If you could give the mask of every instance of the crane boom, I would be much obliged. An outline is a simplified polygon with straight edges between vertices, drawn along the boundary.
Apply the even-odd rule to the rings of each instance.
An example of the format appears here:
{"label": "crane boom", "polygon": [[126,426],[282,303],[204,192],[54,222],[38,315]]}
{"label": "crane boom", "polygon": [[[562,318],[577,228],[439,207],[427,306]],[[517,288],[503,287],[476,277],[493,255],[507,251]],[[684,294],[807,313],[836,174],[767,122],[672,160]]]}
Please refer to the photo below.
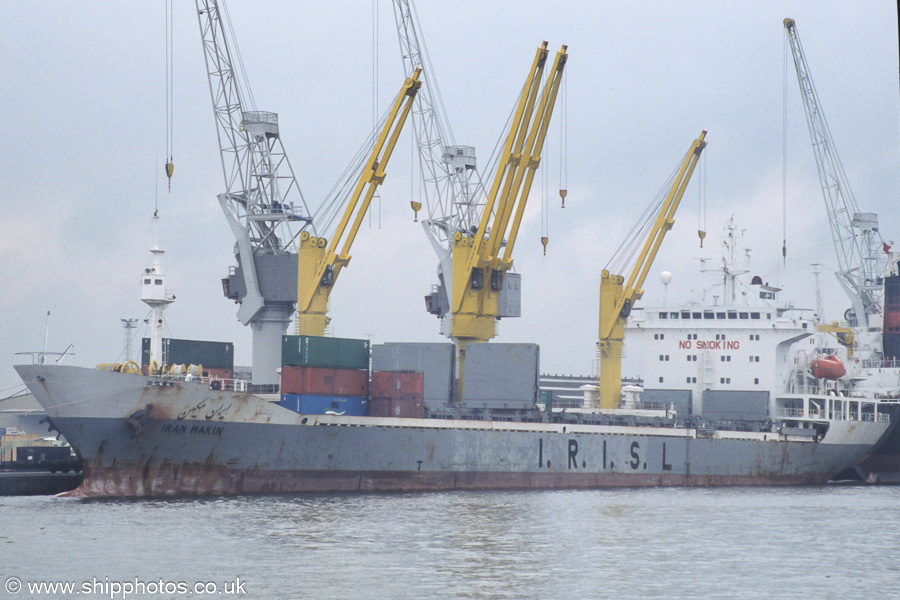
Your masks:
{"label": "crane boom", "polygon": [[622,351],[626,322],[635,302],[643,296],[643,284],[654,261],[665,235],[673,227],[675,214],[701,154],[706,145],[705,139],[706,133],[705,129],[690,147],[661,206],[650,232],[626,281],[622,275],[612,274],[605,270],[601,273],[599,319],[599,332],[600,368],[599,391],[600,408],[617,408],[620,396]]}
{"label": "crane boom", "polygon": [[281,335],[286,331],[293,310],[294,278],[298,234],[310,223],[309,212],[281,142],[277,114],[249,109],[239,82],[242,78],[232,57],[232,50],[223,20],[224,3],[220,0],[196,0],[196,5],[226,189],[217,198],[235,237],[237,267],[222,281],[225,296],[239,303],[238,319],[253,330],[253,384],[273,384],[278,382],[277,368],[280,364]]}
{"label": "crane boom", "polygon": [[[385,123],[363,168],[355,188],[334,234],[329,242],[324,238],[310,236],[308,232],[301,232],[298,262],[297,294],[298,332],[303,335],[323,336],[327,323],[328,298],[340,272],[350,261],[349,251],[377,188],[385,180],[385,170],[421,84],[419,78],[422,68],[417,68],[410,78],[406,79],[393,104]],[[343,239],[343,244],[338,253],[338,246]]]}
{"label": "crane boom", "polygon": [[885,258],[881,252],[883,241],[878,230],[877,215],[873,213],[860,213],[836,149],[816,91],[793,19],[787,18],[783,22],[791,49],[811,140],[839,267],[836,276],[850,299],[855,318],[849,319],[864,328],[868,326],[871,315],[881,312],[882,295],[881,280],[885,265]]}
{"label": "crane boom", "polygon": [[[511,255],[535,172],[540,163],[541,153],[568,55],[565,46],[557,53],[541,91],[542,76],[548,58],[547,41],[538,48],[518,102],[478,228],[473,235],[455,232],[452,255],[453,273],[451,307],[452,311],[451,334],[459,349],[459,371],[461,380],[464,368],[465,345],[470,341],[487,342],[496,335],[495,325],[498,314],[498,301],[504,278],[513,263]],[[499,255],[505,239],[506,245],[504,253]]]}

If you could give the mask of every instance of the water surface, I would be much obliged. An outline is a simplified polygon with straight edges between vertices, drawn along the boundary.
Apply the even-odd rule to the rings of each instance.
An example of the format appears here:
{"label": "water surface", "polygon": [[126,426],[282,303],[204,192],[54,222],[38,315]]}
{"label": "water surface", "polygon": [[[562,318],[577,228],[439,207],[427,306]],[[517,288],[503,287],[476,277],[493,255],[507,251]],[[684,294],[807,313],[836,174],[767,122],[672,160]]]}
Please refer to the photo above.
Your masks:
{"label": "water surface", "polygon": [[[78,598],[110,598],[110,582],[175,582],[216,584],[216,598],[288,599],[555,598],[787,598],[884,599],[900,597],[900,487],[828,486],[822,487],[494,492],[457,492],[426,494],[323,495],[159,500],[81,500],[44,497],[0,498],[0,585],[13,575],[26,587],[12,598],[69,597],[28,594],[28,582],[49,581],[102,584]],[[195,594],[118,594],[114,597],[166,598],[199,597]],[[239,578],[244,594],[224,594]]]}

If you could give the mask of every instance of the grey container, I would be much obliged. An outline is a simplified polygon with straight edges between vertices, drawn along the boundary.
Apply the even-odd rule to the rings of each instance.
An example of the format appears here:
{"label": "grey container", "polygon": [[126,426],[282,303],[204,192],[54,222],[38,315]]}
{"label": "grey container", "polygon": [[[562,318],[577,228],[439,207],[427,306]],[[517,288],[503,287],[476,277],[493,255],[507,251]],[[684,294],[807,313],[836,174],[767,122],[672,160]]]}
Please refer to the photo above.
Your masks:
{"label": "grey container", "polygon": [[282,366],[320,367],[347,369],[368,369],[369,363],[369,340],[343,338],[297,335],[283,335],[282,340]]}
{"label": "grey container", "polygon": [[673,408],[678,416],[684,417],[692,414],[692,394],[691,390],[660,389],[645,389],[641,396],[641,402],[646,405],[660,405],[665,409]]}
{"label": "grey container", "polygon": [[530,344],[469,343],[466,347],[465,365],[462,390],[462,401],[466,408],[513,409],[531,409],[538,399],[539,385],[539,345]]}
{"label": "grey container", "polygon": [[769,401],[769,393],[765,391],[742,391],[704,390],[702,397],[702,403],[701,414],[704,418],[714,420],[730,420],[763,421],[768,417]]}
{"label": "grey container", "polygon": [[445,409],[450,405],[453,394],[455,355],[455,346],[451,343],[387,343],[372,346],[372,371],[421,371],[424,376],[424,402],[427,409],[433,411]]}

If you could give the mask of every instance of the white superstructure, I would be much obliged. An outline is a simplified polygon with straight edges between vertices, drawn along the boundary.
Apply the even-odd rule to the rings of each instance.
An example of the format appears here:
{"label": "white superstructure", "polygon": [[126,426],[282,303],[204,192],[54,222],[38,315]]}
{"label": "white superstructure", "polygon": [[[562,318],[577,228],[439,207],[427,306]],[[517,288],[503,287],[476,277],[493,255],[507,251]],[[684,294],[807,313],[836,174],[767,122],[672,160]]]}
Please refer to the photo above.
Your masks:
{"label": "white superstructure", "polygon": [[[749,268],[736,266],[736,254],[740,246],[740,233],[731,220],[726,227],[724,243],[726,251],[719,268],[702,270],[716,276],[717,283],[690,302],[635,309],[628,321],[626,339],[628,351],[636,359],[644,380],[643,403],[673,403],[679,415],[699,415],[711,419],[764,420],[775,413],[774,396],[785,392],[794,367],[794,345],[816,333],[817,316],[814,310],[797,308],[779,298],[781,289],[766,284],[759,276],[751,276],[748,284],[741,276],[749,276]],[[749,263],[749,251],[743,255]]]}

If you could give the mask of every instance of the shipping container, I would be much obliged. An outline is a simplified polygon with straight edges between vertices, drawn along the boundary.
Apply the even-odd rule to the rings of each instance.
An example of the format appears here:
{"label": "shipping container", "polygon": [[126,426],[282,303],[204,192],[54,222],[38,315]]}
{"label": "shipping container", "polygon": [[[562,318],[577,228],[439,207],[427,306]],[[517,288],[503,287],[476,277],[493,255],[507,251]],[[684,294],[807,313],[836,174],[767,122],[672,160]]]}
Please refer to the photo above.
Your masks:
{"label": "shipping container", "polygon": [[372,346],[372,371],[418,371],[424,373],[424,397],[425,405],[429,410],[436,411],[443,410],[450,406],[453,395],[454,381],[455,349],[453,343],[388,343]]}
{"label": "shipping container", "polygon": [[764,421],[769,415],[769,391],[739,391],[711,390],[707,389],[702,394],[699,414],[704,418],[712,420],[733,420]]}
{"label": "shipping container", "polygon": [[319,367],[283,366],[281,370],[281,393],[286,394],[303,394],[326,395],[355,396],[368,396],[369,389],[368,378],[368,371],[364,370],[342,369]]}
{"label": "shipping container", "polygon": [[211,379],[232,380],[233,378],[233,371],[229,369],[204,368],[204,377],[207,377]]}
{"label": "shipping container", "polygon": [[533,408],[538,399],[539,383],[539,347],[534,344],[470,343],[466,347],[465,368],[463,380],[462,397],[463,404],[469,408],[506,409],[517,410]]}
{"label": "shipping container", "polygon": [[372,397],[404,399],[424,399],[424,373],[417,371],[375,371],[372,375]]}
{"label": "shipping container", "polygon": [[376,417],[411,418],[424,418],[424,401],[420,399],[377,398],[376,398],[374,397],[369,400],[369,416]]}
{"label": "shipping container", "polygon": [[333,414],[353,416],[368,416],[368,399],[364,397],[340,396],[329,396],[309,394],[281,394],[280,406],[302,414]]}
{"label": "shipping container", "polygon": [[[201,365],[205,368],[224,369],[233,370],[234,364],[234,345],[230,342],[223,342],[162,338],[162,361],[160,365],[167,364]],[[142,338],[142,367],[150,364],[150,338]]]}
{"label": "shipping container", "polygon": [[543,390],[543,388],[540,392],[540,401],[544,408],[545,412],[549,413],[552,412],[553,398],[553,394],[552,390]]}
{"label": "shipping container", "polygon": [[313,336],[284,335],[282,339],[282,366],[324,367],[329,368],[368,370],[369,364],[369,340]]}

